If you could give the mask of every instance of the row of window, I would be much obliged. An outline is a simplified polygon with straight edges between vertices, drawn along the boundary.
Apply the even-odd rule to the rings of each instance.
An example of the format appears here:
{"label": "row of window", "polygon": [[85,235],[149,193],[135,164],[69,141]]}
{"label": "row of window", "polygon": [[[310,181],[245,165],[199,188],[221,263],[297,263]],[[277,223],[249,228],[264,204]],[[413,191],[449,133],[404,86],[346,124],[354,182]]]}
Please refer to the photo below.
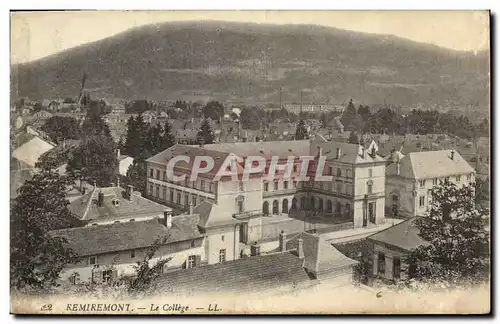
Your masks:
{"label": "row of window", "polygon": [[[273,190],[275,191],[280,190],[279,187],[279,183],[278,181],[274,181],[273,184]],[[285,190],[289,189],[289,181],[283,181],[283,188],[281,189]],[[269,182],[264,182],[264,191],[267,192],[269,191]],[[297,186],[297,181],[291,181],[291,184],[292,188],[296,188]]]}
{"label": "row of window", "polygon": [[[432,185],[435,186],[439,184],[439,183],[448,182],[452,179],[449,177],[445,177],[443,178],[433,178],[432,181]],[[419,187],[424,189],[427,183],[427,180],[419,180]],[[456,183],[460,183],[462,180],[462,176],[460,175],[456,176],[455,175],[454,179]],[[472,179],[472,174],[468,174],[466,177],[467,181],[471,181]]]}
{"label": "row of window", "polygon": [[179,205],[183,205],[187,207],[191,202],[195,207],[199,203],[203,202],[205,198],[203,196],[199,196],[192,194],[173,189],[168,190],[168,196],[167,193],[167,187],[162,186],[162,193],[160,196],[160,186],[156,185],[150,184],[149,189],[149,195],[163,200],[169,202],[174,203]]}
{"label": "row of window", "polygon": [[160,178],[160,170],[156,170],[156,177],[154,177],[154,169],[150,167],[149,174],[149,178],[153,178],[182,186],[191,188],[205,192],[215,193],[216,187],[216,183],[208,180],[204,180],[190,181],[189,176],[185,177],[184,181],[180,181],[174,182],[167,178],[166,171],[163,171],[163,178]]}

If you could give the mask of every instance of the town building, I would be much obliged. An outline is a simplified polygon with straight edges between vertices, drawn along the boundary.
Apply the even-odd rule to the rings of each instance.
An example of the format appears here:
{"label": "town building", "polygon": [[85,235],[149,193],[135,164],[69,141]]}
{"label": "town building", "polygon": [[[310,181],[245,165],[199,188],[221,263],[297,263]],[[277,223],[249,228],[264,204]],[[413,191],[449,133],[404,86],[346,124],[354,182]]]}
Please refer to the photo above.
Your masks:
{"label": "town building", "polygon": [[39,136],[33,135],[26,132],[22,132],[16,135],[15,139],[13,141],[13,146],[12,157],[13,157],[22,162],[29,167],[34,168],[40,157],[45,153],[53,149],[57,145],[50,141]]}
{"label": "town building", "polygon": [[193,215],[186,215],[173,217],[169,212],[165,212],[164,217],[151,219],[143,221],[128,221],[117,224],[109,224],[98,226],[75,227],[51,232],[53,236],[62,237],[67,240],[66,247],[72,249],[78,256],[78,261],[73,264],[67,265],[60,275],[62,280],[74,283],[81,281],[86,282],[90,280],[97,283],[110,282],[116,279],[134,275],[136,262],[144,259],[147,251],[156,243],[160,245],[150,262],[154,263],[163,257],[170,259],[163,270],[186,268],[198,266],[203,262],[204,251],[202,245],[204,236],[199,232],[197,225],[198,218]]}
{"label": "town building", "polygon": [[106,187],[102,188],[94,187],[90,192],[86,193],[79,198],[70,203],[69,208],[73,216],[80,220],[85,222],[89,226],[103,225],[127,222],[142,221],[163,217],[166,212],[172,214],[172,209],[145,198],[138,192],[134,191],[132,186],[127,186],[126,190],[119,187],[119,183],[117,186]]}
{"label": "town building", "polygon": [[285,234],[281,232],[279,249],[267,254],[261,254],[257,252],[252,256],[230,261],[179,271],[170,272],[158,278],[158,290],[154,293],[163,293],[188,295],[218,292],[241,294],[242,293],[260,293],[273,290],[274,292],[287,291],[314,286],[323,282],[328,282],[330,287],[351,285],[353,281],[353,266],[359,263],[344,255],[317,235],[302,232],[287,240]]}
{"label": "town building", "polygon": [[365,259],[370,265],[370,277],[382,279],[385,282],[394,282],[411,277],[411,268],[405,260],[411,251],[422,245],[428,245],[429,243],[420,237],[420,231],[415,222],[417,218],[412,218],[387,229],[367,237],[367,241],[365,255]]}
{"label": "town building", "polygon": [[317,113],[332,112],[343,113],[345,107],[341,105],[325,104],[312,104],[302,103],[304,104],[296,103],[290,103],[286,104],[283,104],[283,109],[285,109],[289,112],[296,114],[300,114],[302,112]]}
{"label": "town building", "polygon": [[[329,142],[317,135],[313,140],[270,142],[255,142],[212,144],[201,147],[177,144],[147,160],[147,197],[176,209],[186,210],[190,204],[197,205],[206,200],[221,211],[219,221],[232,225],[226,229],[238,237],[235,241],[244,244],[262,240],[265,235],[263,230],[262,219],[274,216],[304,213],[326,217],[338,223],[349,223],[352,228],[372,226],[384,223],[385,185],[385,160],[377,155],[377,146],[374,142],[366,148],[357,144]],[[229,178],[222,178],[218,181],[212,181],[226,158],[231,155],[240,157],[244,160],[249,156],[263,156],[269,164],[273,156],[279,157],[279,163],[286,163],[289,156],[296,157],[290,180],[283,178],[283,170],[278,172],[272,181],[267,181],[262,174],[251,177],[246,181],[233,181]],[[301,167],[299,156],[326,156],[325,174],[333,176],[333,181],[329,182],[308,181],[304,182],[297,180]],[[216,164],[211,171],[199,175],[196,181],[190,181],[189,177],[196,156],[211,156]],[[177,162],[173,171],[178,175],[187,174],[185,181],[175,183],[167,178],[166,166],[169,160],[178,155],[184,155],[190,158],[190,163]],[[312,162],[311,173],[315,167]],[[232,222],[236,219],[240,224]]]}
{"label": "town building", "polygon": [[475,171],[462,157],[459,153],[454,150],[441,150],[439,151],[413,152],[405,155],[398,151],[393,151],[388,158],[388,165],[386,171],[386,213],[394,217],[398,217],[409,218],[417,216],[423,216],[431,203],[432,198],[430,193],[431,189],[445,181],[449,181],[457,185],[467,185],[475,182]]}

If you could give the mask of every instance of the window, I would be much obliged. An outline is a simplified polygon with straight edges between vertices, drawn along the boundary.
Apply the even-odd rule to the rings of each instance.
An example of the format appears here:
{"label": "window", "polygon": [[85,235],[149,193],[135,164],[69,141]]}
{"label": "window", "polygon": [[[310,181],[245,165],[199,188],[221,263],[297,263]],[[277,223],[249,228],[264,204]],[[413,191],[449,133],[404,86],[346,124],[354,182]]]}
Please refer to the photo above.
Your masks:
{"label": "window", "polygon": [[431,181],[434,181],[432,182],[433,186],[439,185],[438,184],[438,180],[439,179],[435,178]]}
{"label": "window", "polygon": [[166,181],[167,180],[166,171],[163,171],[163,181]]}
{"label": "window", "polygon": [[467,176],[467,180],[470,181],[472,178],[472,174],[468,174]]}
{"label": "window", "polygon": [[276,180],[274,183],[274,190],[278,190],[278,183]]}
{"label": "window", "polygon": [[342,182],[338,181],[336,184],[336,192],[341,193],[342,189]]}
{"label": "window", "polygon": [[347,173],[347,177],[350,178],[352,177],[352,171],[353,170],[349,169],[345,172]]}
{"label": "window", "polygon": [[187,264],[187,268],[194,268],[196,264],[196,256],[194,255],[190,255],[189,257],[188,255]]}
{"label": "window", "polygon": [[172,189],[170,192],[170,197],[169,198],[170,202],[173,202],[174,200],[174,194]]}
{"label": "window", "polygon": [[394,257],[393,262],[393,279],[396,280],[400,279],[401,267],[401,262],[399,257]]}
{"label": "window", "polygon": [[425,180],[420,180],[419,183],[420,188],[425,188]]}
{"label": "window", "polygon": [[195,196],[192,197],[193,206],[196,206],[197,204],[197,197]]}
{"label": "window", "polygon": [[205,182],[206,181],[202,180],[200,182],[200,189],[201,191],[205,191]]}
{"label": "window", "polygon": [[461,180],[461,176],[456,176],[456,182],[460,182]]}
{"label": "window", "polygon": [[156,195],[155,195],[158,199],[160,196],[160,186],[158,185],[155,186],[156,191]]}
{"label": "window", "polygon": [[419,199],[419,206],[422,207],[425,205],[425,196],[420,196]]}
{"label": "window", "polygon": [[367,184],[367,194],[372,194],[373,190],[373,185],[371,181],[368,181]]}
{"label": "window", "polygon": [[340,168],[337,168],[337,177],[341,177],[342,176],[342,172]]}
{"label": "window", "polygon": [[135,250],[131,250],[130,252],[130,256],[131,258],[135,258]]}
{"label": "window", "polygon": [[385,275],[385,254],[380,252],[379,251],[378,258],[378,273],[383,275],[384,273]]}
{"label": "window", "polygon": [[158,179],[159,181],[160,177],[160,170],[156,170],[156,179]]}
{"label": "window", "polygon": [[179,204],[180,206],[181,202],[181,193],[177,193],[177,204]]}
{"label": "window", "polygon": [[163,197],[162,195],[164,201],[165,199],[166,201],[167,191],[166,187],[163,187]]}
{"label": "window", "polygon": [[93,256],[94,257],[90,257],[89,260],[89,265],[92,265],[97,264],[97,257]]}
{"label": "window", "polygon": [[149,189],[150,195],[153,195],[153,184],[150,184]]}
{"label": "window", "polygon": [[190,243],[190,247],[193,248],[195,247],[195,242],[193,239]]}
{"label": "window", "polygon": [[225,238],[223,234],[221,237],[221,241],[224,242],[225,240]]}
{"label": "window", "polygon": [[284,181],[283,186],[284,189],[288,189],[288,181]]}
{"label": "window", "polygon": [[152,178],[153,178],[153,171],[152,167],[149,171],[149,177]]}
{"label": "window", "polygon": [[102,278],[104,283],[108,283],[111,282],[113,271],[111,270],[104,270],[102,273]]}
{"label": "window", "polygon": [[184,205],[187,206],[189,205],[189,194],[185,194]]}
{"label": "window", "polygon": [[269,183],[265,182],[264,185],[264,190],[266,193],[269,189]]}
{"label": "window", "polygon": [[368,168],[368,176],[370,179],[373,175],[373,174],[371,167],[369,170]]}
{"label": "window", "polygon": [[223,249],[219,250],[219,263],[222,263],[226,261],[226,249]]}
{"label": "window", "polygon": [[187,175],[185,178],[185,184],[184,182],[185,187],[189,187],[189,182],[190,184],[189,178]]}
{"label": "window", "polygon": [[333,168],[331,167],[329,167],[328,171],[328,175],[333,175]]}

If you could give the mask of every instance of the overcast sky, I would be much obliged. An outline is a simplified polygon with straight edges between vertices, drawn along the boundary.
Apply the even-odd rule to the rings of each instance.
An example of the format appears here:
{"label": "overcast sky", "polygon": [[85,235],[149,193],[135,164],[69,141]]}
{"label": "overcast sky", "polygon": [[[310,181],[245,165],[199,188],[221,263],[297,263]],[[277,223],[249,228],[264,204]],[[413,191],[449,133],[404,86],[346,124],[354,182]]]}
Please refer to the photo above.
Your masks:
{"label": "overcast sky", "polygon": [[33,12],[13,13],[11,21],[11,62],[15,63],[31,61],[66,49],[114,35],[134,27],[154,23],[189,20],[221,20],[243,22],[281,24],[315,24],[362,32],[393,35],[457,50],[473,51],[489,49],[489,17],[487,11],[380,11],[376,12],[372,11],[144,11],[126,12],[87,11],[83,12]]}

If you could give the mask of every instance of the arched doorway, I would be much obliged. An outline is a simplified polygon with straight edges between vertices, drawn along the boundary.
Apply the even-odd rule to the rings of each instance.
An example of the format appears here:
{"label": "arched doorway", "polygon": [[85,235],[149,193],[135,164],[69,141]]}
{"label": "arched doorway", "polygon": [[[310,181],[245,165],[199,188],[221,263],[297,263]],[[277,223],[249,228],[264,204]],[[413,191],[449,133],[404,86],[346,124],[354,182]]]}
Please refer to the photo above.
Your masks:
{"label": "arched doorway", "polygon": [[341,203],[339,202],[337,202],[336,205],[335,215],[338,217],[341,217]]}
{"label": "arched doorway", "polygon": [[269,203],[268,201],[264,201],[262,211],[263,209],[263,214],[265,215],[269,215]]}
{"label": "arched doorway", "polygon": [[331,200],[327,200],[327,210],[326,208],[327,213],[332,213],[333,211],[333,205]]}
{"label": "arched doorway", "polygon": [[278,215],[279,213],[279,204],[278,200],[274,200],[273,203],[273,213],[274,215]]}
{"label": "arched doorway", "polygon": [[297,210],[297,199],[295,198],[293,198],[292,201],[291,211],[293,211]]}
{"label": "arched doorway", "polygon": [[320,198],[318,200],[318,211],[322,212],[323,210],[323,200],[324,199]]}
{"label": "arched doorway", "polygon": [[286,199],[285,198],[282,202],[282,211],[280,212],[287,214],[288,212],[288,200]]}

